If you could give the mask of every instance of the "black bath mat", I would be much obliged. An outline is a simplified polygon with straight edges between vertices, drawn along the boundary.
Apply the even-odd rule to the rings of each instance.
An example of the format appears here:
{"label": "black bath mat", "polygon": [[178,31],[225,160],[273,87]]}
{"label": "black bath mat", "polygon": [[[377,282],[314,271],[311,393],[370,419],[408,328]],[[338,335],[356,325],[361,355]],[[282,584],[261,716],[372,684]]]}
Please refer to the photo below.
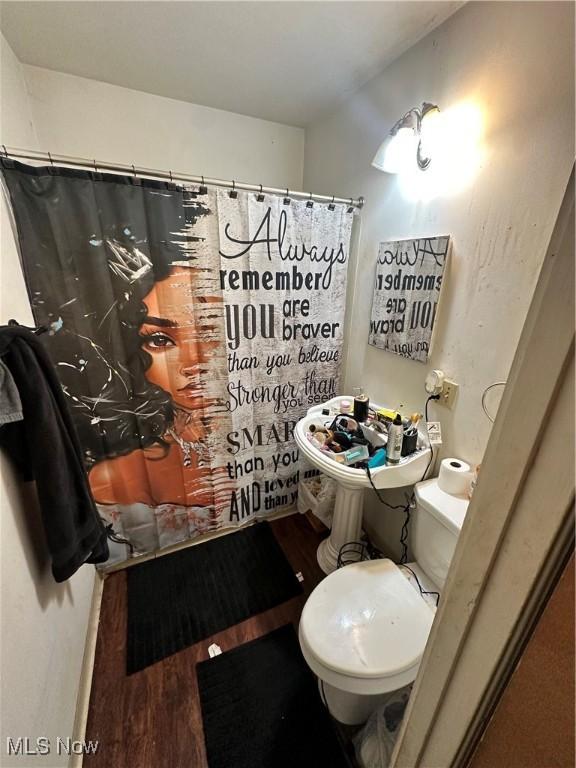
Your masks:
{"label": "black bath mat", "polygon": [[292,625],[286,625],[265,636],[198,664],[197,673],[209,768],[346,768],[349,764],[342,751],[333,726],[320,698],[316,681],[301,654],[297,638]]}
{"label": "black bath mat", "polygon": [[263,521],[246,529],[128,568],[128,609],[127,674],[134,673],[213,634],[277,605],[301,593],[302,589],[269,524]]}

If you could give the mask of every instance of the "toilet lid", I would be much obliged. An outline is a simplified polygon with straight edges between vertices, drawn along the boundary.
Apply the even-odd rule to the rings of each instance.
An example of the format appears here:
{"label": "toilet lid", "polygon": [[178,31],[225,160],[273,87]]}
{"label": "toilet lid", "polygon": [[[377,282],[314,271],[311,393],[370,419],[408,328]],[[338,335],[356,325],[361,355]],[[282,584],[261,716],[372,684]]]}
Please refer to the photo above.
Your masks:
{"label": "toilet lid", "polygon": [[384,677],[397,674],[418,664],[422,656],[434,617],[434,613],[393,562],[387,559],[381,559],[352,564],[333,572],[318,585],[307,600],[301,617],[300,632],[309,649],[322,664],[338,672],[356,677]]}

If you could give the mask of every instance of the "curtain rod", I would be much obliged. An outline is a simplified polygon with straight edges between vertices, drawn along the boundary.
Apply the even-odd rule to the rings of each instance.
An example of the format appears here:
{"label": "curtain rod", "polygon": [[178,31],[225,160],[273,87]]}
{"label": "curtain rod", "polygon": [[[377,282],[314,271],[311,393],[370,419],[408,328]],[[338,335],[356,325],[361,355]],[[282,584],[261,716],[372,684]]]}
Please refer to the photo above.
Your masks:
{"label": "curtain rod", "polygon": [[83,158],[41,152],[32,150],[1,146],[4,156],[10,158],[31,160],[44,163],[69,165],[99,171],[107,171],[127,173],[136,176],[157,178],[169,181],[180,181],[233,189],[241,189],[261,193],[276,194],[322,202],[347,204],[352,207],[361,209],[365,203],[363,196],[356,199],[322,195],[293,190],[270,187],[193,175],[180,172],[164,171],[123,164],[116,164]]}

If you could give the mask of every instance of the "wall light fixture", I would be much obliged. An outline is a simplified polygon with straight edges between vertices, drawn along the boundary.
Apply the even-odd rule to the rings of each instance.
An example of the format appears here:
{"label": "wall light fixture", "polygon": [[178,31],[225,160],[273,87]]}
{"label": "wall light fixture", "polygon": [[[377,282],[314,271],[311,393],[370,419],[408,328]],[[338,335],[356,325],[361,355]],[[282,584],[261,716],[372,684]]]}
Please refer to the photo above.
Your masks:
{"label": "wall light fixture", "polygon": [[416,107],[412,108],[399,120],[394,125],[385,139],[380,146],[372,162],[373,167],[391,174],[399,173],[412,167],[415,159],[419,169],[426,170],[432,161],[432,156],[426,134],[435,132],[431,130],[440,112],[439,107],[433,104],[424,102],[421,109]]}

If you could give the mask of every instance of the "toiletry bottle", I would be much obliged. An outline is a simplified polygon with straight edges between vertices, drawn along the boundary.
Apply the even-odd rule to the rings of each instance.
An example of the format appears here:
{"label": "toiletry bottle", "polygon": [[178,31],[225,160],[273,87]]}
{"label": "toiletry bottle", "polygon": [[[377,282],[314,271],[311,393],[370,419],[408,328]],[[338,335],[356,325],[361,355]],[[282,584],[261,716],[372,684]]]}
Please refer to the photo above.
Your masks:
{"label": "toiletry bottle", "polygon": [[387,455],[387,464],[398,464],[401,458],[402,446],[404,431],[403,423],[400,414],[397,414],[393,422],[389,425],[388,430]]}
{"label": "toiletry bottle", "polygon": [[364,389],[361,387],[355,389],[354,404],[353,416],[360,424],[366,421],[368,417],[369,403],[369,397],[364,393]]}
{"label": "toiletry bottle", "polygon": [[381,447],[376,449],[374,453],[368,460],[367,464],[370,469],[377,468],[386,464],[386,460],[387,456],[386,451],[386,447]]}
{"label": "toiletry bottle", "polygon": [[351,414],[352,409],[352,405],[349,399],[344,399],[340,401],[340,413],[343,414],[347,414],[347,415]]}

